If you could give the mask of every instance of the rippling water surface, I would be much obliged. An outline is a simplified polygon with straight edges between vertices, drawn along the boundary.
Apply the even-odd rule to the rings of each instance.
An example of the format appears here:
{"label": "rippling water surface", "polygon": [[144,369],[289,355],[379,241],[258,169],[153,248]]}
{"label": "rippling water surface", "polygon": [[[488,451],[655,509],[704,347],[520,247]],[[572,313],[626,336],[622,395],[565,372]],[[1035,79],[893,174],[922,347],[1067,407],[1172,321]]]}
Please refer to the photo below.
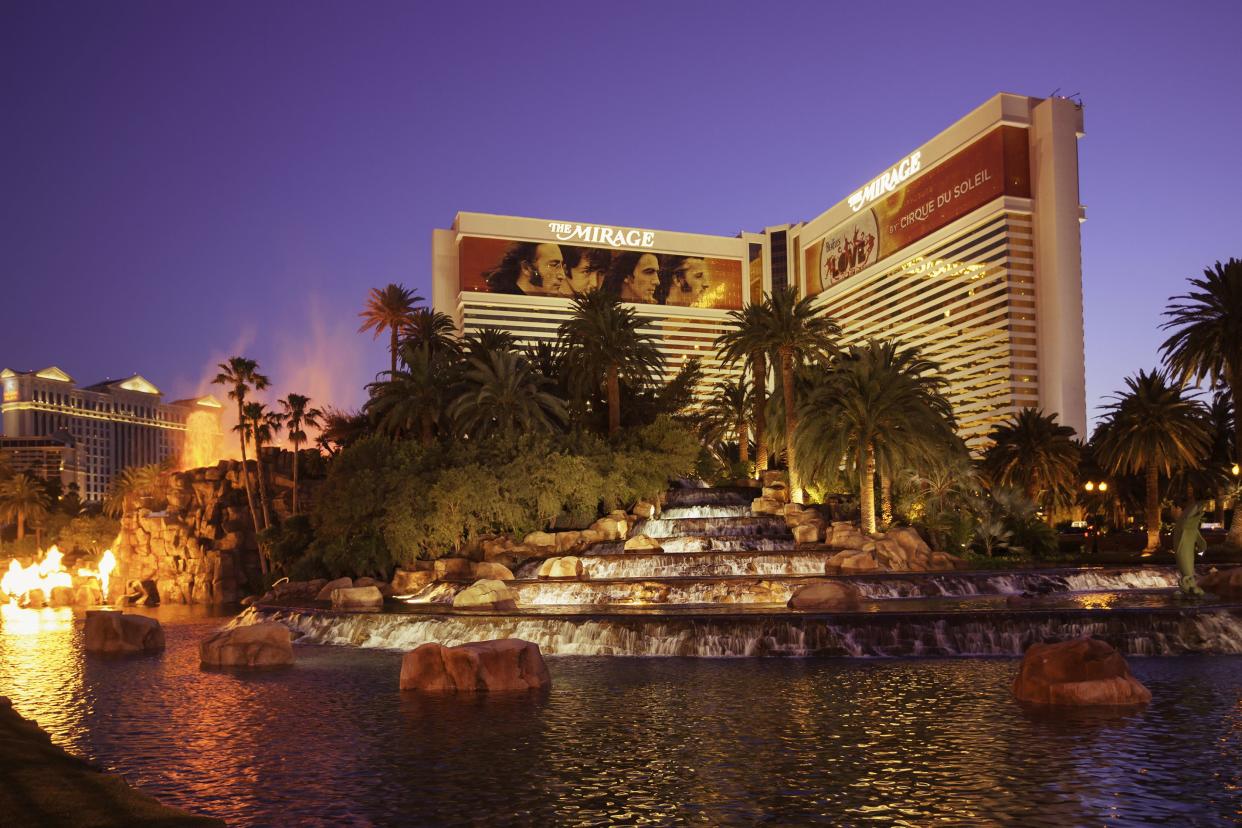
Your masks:
{"label": "rippling water surface", "polygon": [[232,825],[575,824],[840,824],[1227,825],[1242,820],[1242,656],[1130,659],[1132,669],[1154,692],[1153,704],[1141,712],[1035,713],[1016,705],[1009,695],[1015,660],[765,660],[556,658],[549,661],[555,687],[535,698],[428,698],[396,690],[400,653],[310,645],[296,646],[296,667],[248,676],[200,671],[196,642],[223,621],[197,610],[163,608],[169,650],[161,656],[122,660],[85,657],[80,650],[81,622],[62,610],[0,617],[0,693],[51,732],[54,740],[174,805],[224,818]]}

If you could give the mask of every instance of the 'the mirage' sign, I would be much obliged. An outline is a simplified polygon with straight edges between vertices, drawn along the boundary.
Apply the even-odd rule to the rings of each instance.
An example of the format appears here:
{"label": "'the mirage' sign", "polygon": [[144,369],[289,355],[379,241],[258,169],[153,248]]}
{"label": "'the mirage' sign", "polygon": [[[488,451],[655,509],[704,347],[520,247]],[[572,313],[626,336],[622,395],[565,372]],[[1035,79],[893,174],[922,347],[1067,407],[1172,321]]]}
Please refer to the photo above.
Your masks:
{"label": "'the mirage' sign", "polygon": [[633,248],[650,248],[654,246],[655,236],[654,231],[647,231],[558,222],[549,222],[548,227],[558,241],[563,242],[577,241],[588,244],[597,244],[610,246],[614,248],[628,247]]}
{"label": "'the mirage' sign", "polygon": [[916,151],[893,167],[848,197],[848,202],[853,212],[857,212],[867,204],[882,196],[892,192],[900,185],[920,170],[921,166],[921,151]]}

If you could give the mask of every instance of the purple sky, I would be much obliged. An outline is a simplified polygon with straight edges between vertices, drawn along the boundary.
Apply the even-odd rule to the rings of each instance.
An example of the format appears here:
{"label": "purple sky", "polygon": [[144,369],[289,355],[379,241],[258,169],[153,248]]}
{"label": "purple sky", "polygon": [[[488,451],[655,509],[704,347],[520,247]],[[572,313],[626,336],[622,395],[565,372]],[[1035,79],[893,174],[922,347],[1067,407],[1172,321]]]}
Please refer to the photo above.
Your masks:
{"label": "purple sky", "polygon": [[281,395],[296,390],[342,406],[360,403],[363,384],[385,365],[382,345],[353,333],[367,288],[401,280],[429,297],[429,234],[464,210],[720,234],[812,217],[1000,90],[1032,95],[1082,93],[1087,135],[1080,143],[1082,197],[1090,218],[1083,228],[1089,413],[1128,373],[1155,364],[1163,302],[1214,260],[1242,255],[1242,48],[1242,3],[1124,3],[950,4],[826,4],[694,3],[542,4],[247,2],[0,2],[0,365],[25,369],[58,363],[83,383],[140,372],[172,394],[192,394],[215,362],[239,350],[261,361]]}

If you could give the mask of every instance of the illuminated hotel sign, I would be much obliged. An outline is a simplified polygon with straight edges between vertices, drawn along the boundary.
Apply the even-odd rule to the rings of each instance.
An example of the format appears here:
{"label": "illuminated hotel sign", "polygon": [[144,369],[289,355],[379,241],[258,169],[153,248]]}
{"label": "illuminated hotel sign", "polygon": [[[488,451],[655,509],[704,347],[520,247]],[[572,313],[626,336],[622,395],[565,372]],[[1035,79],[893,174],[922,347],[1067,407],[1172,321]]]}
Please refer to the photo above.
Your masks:
{"label": "illuminated hotel sign", "polygon": [[916,151],[893,167],[848,197],[848,203],[853,211],[857,212],[865,206],[880,197],[892,192],[904,182],[921,169],[921,151]]}
{"label": "illuminated hotel sign", "polygon": [[593,225],[556,222],[549,222],[548,227],[558,241],[562,242],[577,241],[588,244],[606,245],[615,248],[627,247],[632,248],[650,248],[654,246],[655,232],[630,229],[623,229]]}

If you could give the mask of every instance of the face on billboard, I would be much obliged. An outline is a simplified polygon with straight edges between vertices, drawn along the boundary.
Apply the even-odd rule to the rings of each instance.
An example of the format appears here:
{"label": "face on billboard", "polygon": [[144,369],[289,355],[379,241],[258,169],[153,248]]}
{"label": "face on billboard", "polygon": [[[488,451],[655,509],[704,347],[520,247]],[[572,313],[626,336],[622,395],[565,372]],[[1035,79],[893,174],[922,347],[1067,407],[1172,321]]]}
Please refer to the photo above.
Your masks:
{"label": "face on billboard", "polygon": [[553,242],[518,242],[465,236],[460,243],[460,276],[461,290],[507,294],[570,297],[596,289],[603,289],[625,302],[701,308],[738,309],[742,303],[742,262],[709,257],[665,254],[648,251],[577,246]]}

